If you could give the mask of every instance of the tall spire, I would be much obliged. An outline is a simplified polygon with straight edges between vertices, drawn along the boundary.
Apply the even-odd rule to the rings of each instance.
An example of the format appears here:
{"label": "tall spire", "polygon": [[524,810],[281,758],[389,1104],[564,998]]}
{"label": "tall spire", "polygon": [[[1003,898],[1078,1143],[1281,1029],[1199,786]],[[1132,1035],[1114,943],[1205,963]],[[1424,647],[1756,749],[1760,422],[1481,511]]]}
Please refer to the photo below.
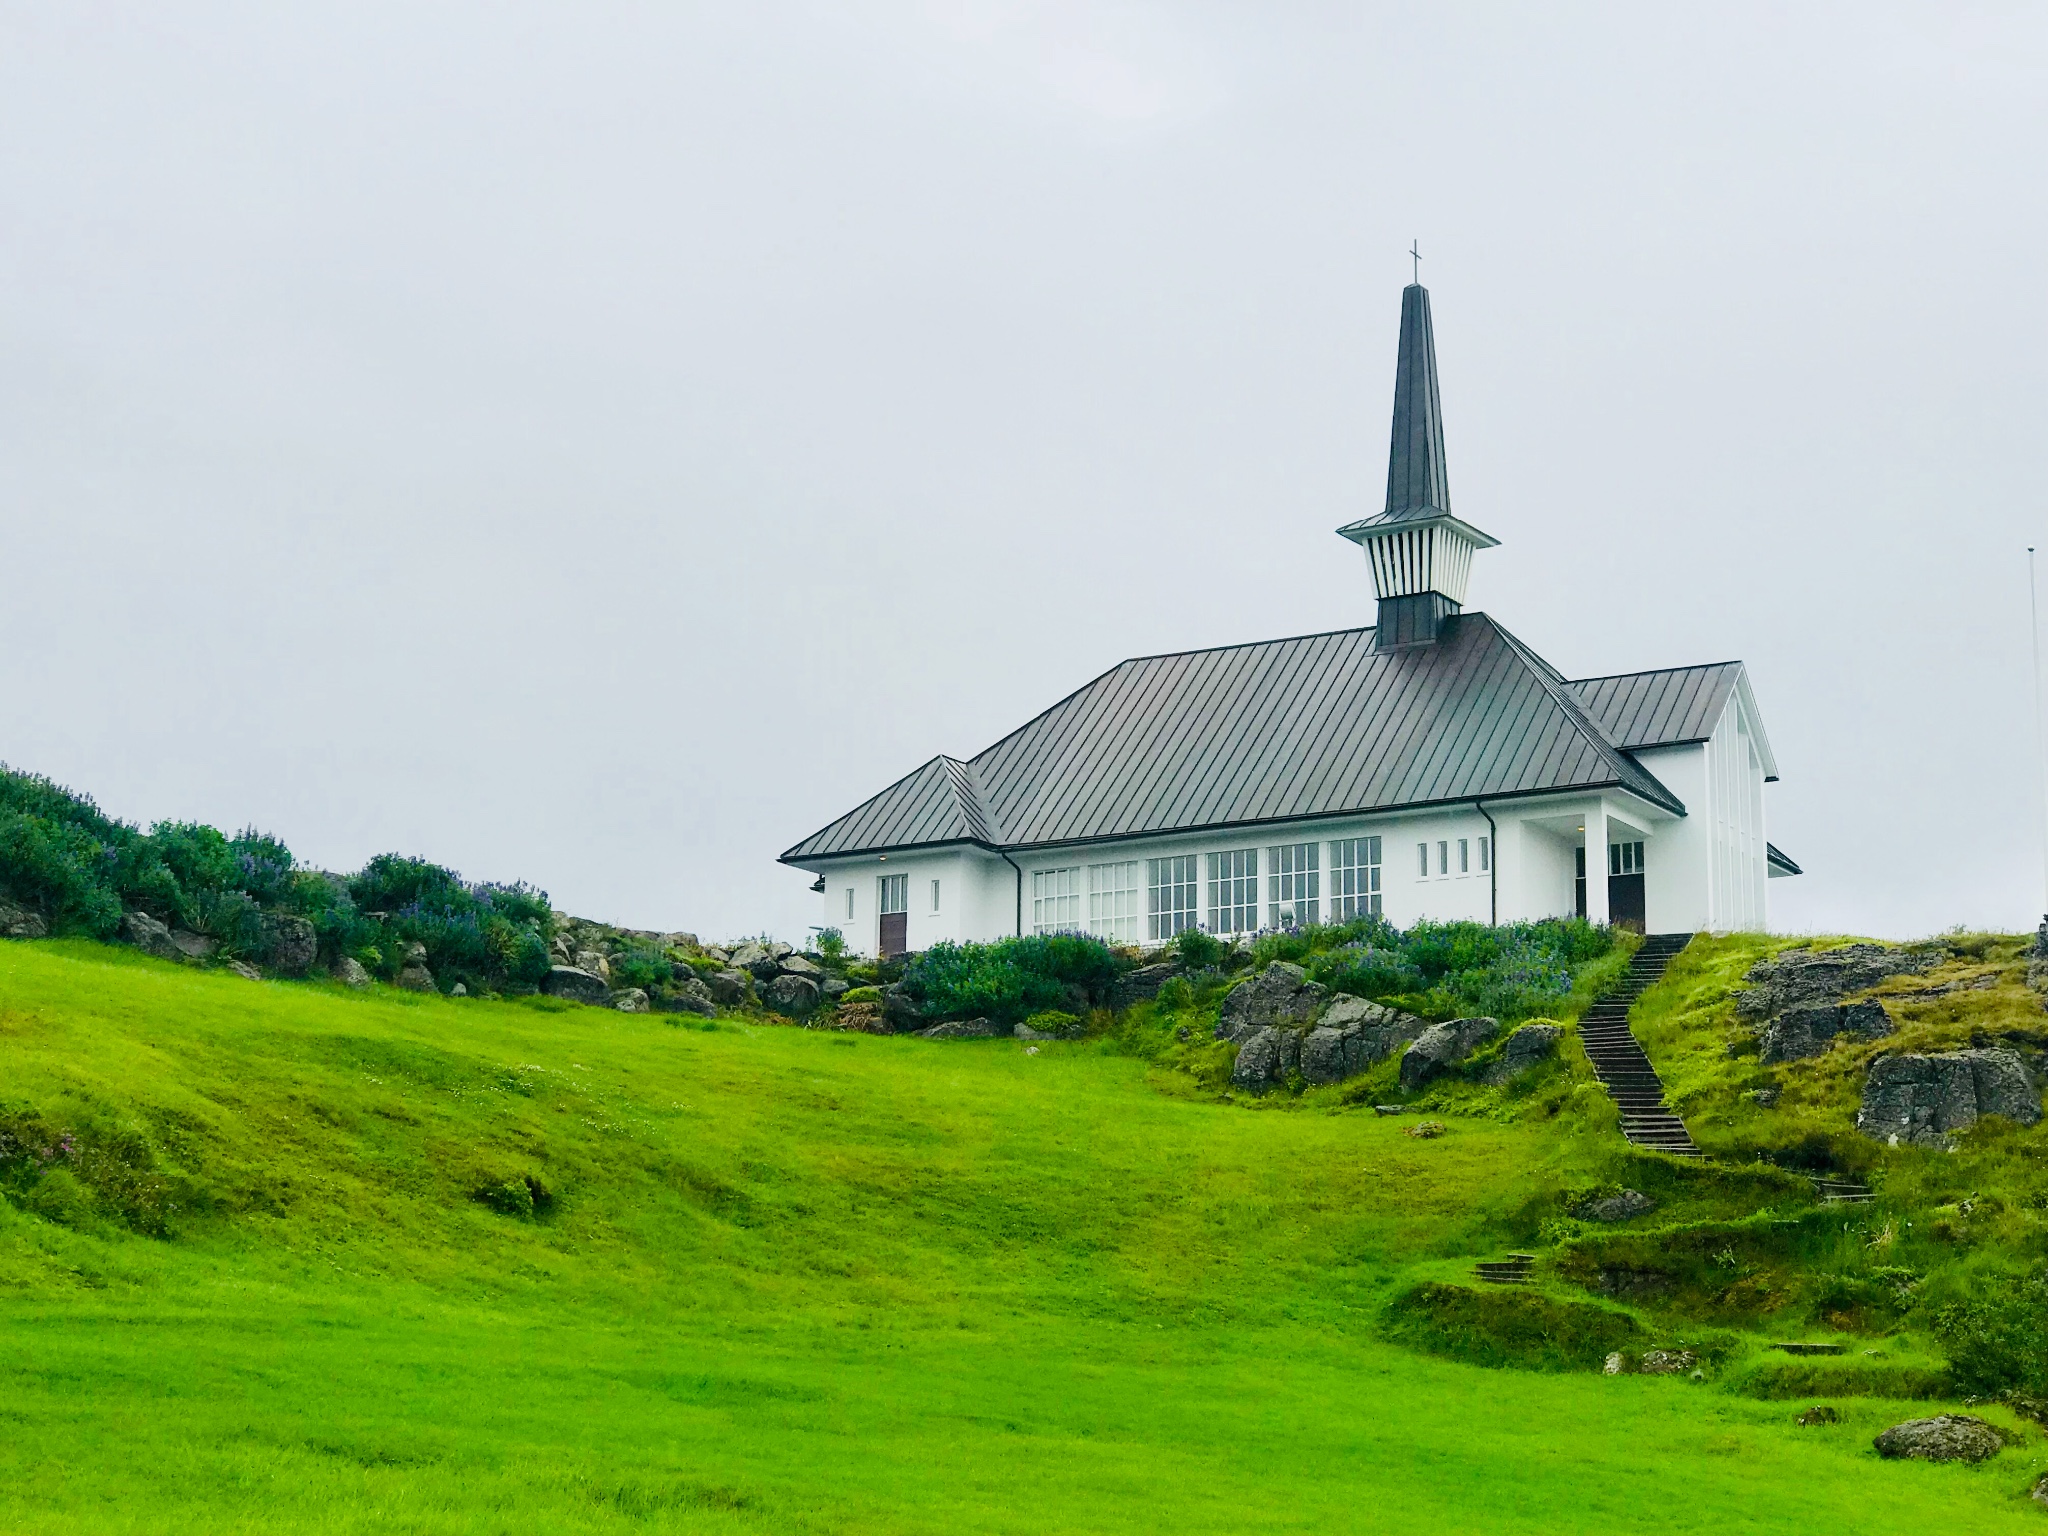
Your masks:
{"label": "tall spire", "polygon": [[1493,547],[1498,541],[1452,515],[1448,495],[1442,418],[1428,292],[1417,282],[1404,289],[1385,511],[1337,530],[1366,550],[1378,600],[1376,645],[1383,650],[1433,644],[1463,607],[1473,551]]}
{"label": "tall spire", "polygon": [[1450,512],[1442,418],[1428,289],[1417,283],[1404,288],[1403,294],[1385,514],[1405,517]]}

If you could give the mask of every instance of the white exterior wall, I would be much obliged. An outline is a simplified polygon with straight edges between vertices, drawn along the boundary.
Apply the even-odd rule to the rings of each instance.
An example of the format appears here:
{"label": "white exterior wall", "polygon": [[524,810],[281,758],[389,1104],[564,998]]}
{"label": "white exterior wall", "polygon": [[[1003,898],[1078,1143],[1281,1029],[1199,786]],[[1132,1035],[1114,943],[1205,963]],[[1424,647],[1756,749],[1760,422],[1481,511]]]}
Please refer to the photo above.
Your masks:
{"label": "white exterior wall", "polygon": [[1716,931],[1762,931],[1767,925],[1766,885],[1768,869],[1763,807],[1764,770],[1745,711],[1738,703],[1725,712],[1705,747],[1705,793],[1701,804],[1687,803],[1710,832],[1710,863],[1708,927]]}
{"label": "white exterior wall", "polygon": [[[1271,914],[1272,882],[1269,848],[1303,842],[1318,844],[1319,915],[1328,920],[1332,901],[1331,842],[1374,835],[1382,839],[1382,913],[1398,927],[1423,919],[1488,921],[1493,915],[1493,878],[1498,880],[1498,919],[1503,922],[1568,915],[1574,911],[1575,827],[1596,800],[1582,799],[1538,798],[1486,806],[1499,832],[1492,875],[1479,867],[1478,839],[1495,835],[1486,818],[1470,805],[1423,812],[1276,824],[1238,831],[1174,834],[1015,853],[1022,875],[1022,928],[1033,932],[1033,874],[1065,868],[1079,868],[1081,926],[1086,927],[1089,865],[1126,860],[1139,861],[1142,888],[1145,860],[1178,855],[1197,855],[1198,917],[1209,927],[1208,854],[1246,848],[1259,850],[1262,922]],[[879,879],[886,874],[905,874],[909,881],[908,947],[916,951],[942,940],[992,940],[1018,931],[1018,874],[1001,856],[978,848],[949,848],[826,861],[822,924],[841,928],[852,951],[871,955],[878,947]],[[1654,847],[1645,857],[1654,880],[1674,829],[1688,825],[1627,796],[1609,793],[1603,802],[1620,822],[1639,827]],[[1666,898],[1655,883],[1646,892],[1652,931],[1675,931],[1691,924],[1664,914],[1690,910],[1680,892]],[[1437,843],[1448,844],[1450,873],[1438,874]],[[929,887],[934,878],[942,883],[939,911],[930,910]],[[1146,944],[1144,892],[1140,891],[1138,943]],[[1468,845],[1468,868],[1458,870],[1457,843]],[[1422,845],[1429,849],[1430,872],[1423,875],[1418,852]],[[847,891],[853,892],[854,918],[845,917]],[[1604,872],[1604,854],[1593,865]]]}
{"label": "white exterior wall", "polygon": [[1684,803],[1692,814],[1660,825],[1655,840],[1645,844],[1646,928],[1653,933],[1697,932],[1711,927],[1711,827],[1702,812],[1707,784],[1707,747],[1697,744],[1638,751],[1637,760]]}

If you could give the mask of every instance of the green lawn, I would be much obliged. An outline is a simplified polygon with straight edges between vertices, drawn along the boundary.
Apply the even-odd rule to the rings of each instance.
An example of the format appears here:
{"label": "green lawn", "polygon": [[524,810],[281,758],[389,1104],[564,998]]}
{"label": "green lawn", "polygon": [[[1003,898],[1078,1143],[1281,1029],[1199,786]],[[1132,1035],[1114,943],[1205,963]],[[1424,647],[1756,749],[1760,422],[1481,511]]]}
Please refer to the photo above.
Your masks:
{"label": "green lawn", "polygon": [[[1086,1042],[1049,1046],[854,1037],[554,1006],[347,993],[186,971],[89,944],[0,944],[0,1100],[13,1126],[74,1131],[80,1187],[54,1177],[0,1209],[0,1529],[26,1531],[1574,1531],[2033,1530],[2043,1518],[2023,1495],[2043,1467],[2039,1433],[1976,1470],[1881,1463],[1868,1448],[1876,1429],[1928,1407],[1841,1398],[1842,1427],[1796,1428],[1797,1403],[1753,1401],[1715,1381],[1491,1371],[1401,1351],[1375,1337],[1379,1308],[1410,1281],[1463,1279],[1471,1262],[1522,1240],[1532,1198],[1616,1156],[1599,1115],[1457,1120],[1435,1141],[1326,1095],[1286,1107],[1218,1104],[1180,1075]],[[531,1174],[554,1199],[536,1220],[498,1213],[473,1196]]]}

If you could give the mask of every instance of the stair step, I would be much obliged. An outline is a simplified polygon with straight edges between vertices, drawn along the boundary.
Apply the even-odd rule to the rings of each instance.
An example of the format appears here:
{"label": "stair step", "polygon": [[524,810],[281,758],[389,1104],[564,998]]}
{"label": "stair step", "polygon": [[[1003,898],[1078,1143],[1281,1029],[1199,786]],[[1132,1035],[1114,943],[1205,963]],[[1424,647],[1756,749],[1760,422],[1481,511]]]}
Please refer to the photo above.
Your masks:
{"label": "stair step", "polygon": [[1599,1081],[1619,1107],[1623,1135],[1630,1144],[1684,1158],[1702,1156],[1680,1116],[1665,1103],[1663,1083],[1627,1022],[1635,1002],[1660,980],[1671,958],[1687,947],[1692,935],[1650,935],[1637,950],[1624,974],[1591,1004],[1578,1022],[1581,1043]]}

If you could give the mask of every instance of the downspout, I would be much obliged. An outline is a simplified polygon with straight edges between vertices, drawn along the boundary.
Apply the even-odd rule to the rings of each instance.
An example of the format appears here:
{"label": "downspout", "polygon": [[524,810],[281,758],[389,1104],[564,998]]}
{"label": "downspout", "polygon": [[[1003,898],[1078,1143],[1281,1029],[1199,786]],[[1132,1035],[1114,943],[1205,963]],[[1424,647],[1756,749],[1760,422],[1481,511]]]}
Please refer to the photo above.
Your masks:
{"label": "downspout", "polygon": [[1482,801],[1475,799],[1474,806],[1488,822],[1490,830],[1489,841],[1490,926],[1498,927],[1498,872],[1499,850],[1497,827],[1491,815],[1485,808]]}
{"label": "downspout", "polygon": [[1022,937],[1023,871],[1005,851],[998,849],[999,854],[1016,872],[1016,911],[1015,928],[1016,936]]}

